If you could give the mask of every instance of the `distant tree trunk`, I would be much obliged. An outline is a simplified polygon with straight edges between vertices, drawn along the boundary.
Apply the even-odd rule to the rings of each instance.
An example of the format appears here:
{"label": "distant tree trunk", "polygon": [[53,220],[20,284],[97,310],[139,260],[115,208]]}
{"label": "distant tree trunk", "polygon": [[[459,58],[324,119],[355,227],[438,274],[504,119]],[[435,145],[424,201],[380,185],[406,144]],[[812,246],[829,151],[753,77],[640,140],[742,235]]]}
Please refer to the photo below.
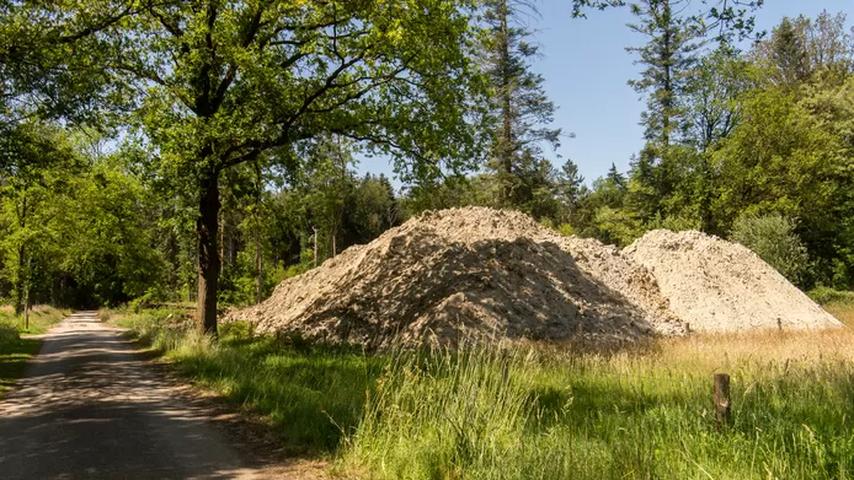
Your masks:
{"label": "distant tree trunk", "polygon": [[500,17],[499,50],[499,70],[501,77],[501,105],[502,129],[499,142],[499,153],[502,172],[505,176],[502,194],[505,201],[509,201],[512,194],[511,180],[513,172],[513,156],[514,152],[512,98],[512,73],[510,69],[510,35],[508,22],[509,8],[506,0],[501,3],[498,13]]}
{"label": "distant tree trunk", "polygon": [[254,217],[255,259],[256,278],[255,281],[255,297],[256,303],[260,303],[263,299],[263,261],[261,217],[261,209],[263,190],[263,181],[260,164],[256,161],[254,164],[256,185],[255,192],[255,208],[253,213]]}
{"label": "distant tree trunk", "polygon": [[263,299],[263,260],[260,233],[256,233],[255,258],[256,277],[255,284],[255,291],[256,303],[260,303]]}
{"label": "distant tree trunk", "polygon": [[[20,316],[24,311],[24,291],[26,280],[26,265],[27,251],[25,242],[23,240],[17,249],[18,259],[16,278],[14,305],[16,316]],[[16,211],[18,218],[18,226],[22,231],[26,228],[27,222],[28,208],[27,197],[23,194],[20,204],[16,206]]]}
{"label": "distant tree trunk", "polygon": [[217,305],[218,279],[221,267],[218,245],[218,225],[220,205],[218,182],[218,172],[214,170],[206,173],[200,183],[200,192],[199,215],[197,222],[198,248],[198,286],[197,309],[197,325],[200,331],[213,334],[217,334]]}
{"label": "distant tree trunk", "polygon": [[17,248],[18,260],[16,278],[14,306],[15,310],[15,315],[19,317],[24,312],[25,292],[24,294],[26,279],[25,266],[26,260],[26,249],[23,241]]}
{"label": "distant tree trunk", "polygon": [[318,264],[318,231],[316,227],[312,227],[313,229],[313,264],[315,268]]}
{"label": "distant tree trunk", "polygon": [[661,54],[661,60],[664,71],[663,87],[662,108],[662,145],[666,152],[669,147],[671,140],[671,117],[673,113],[675,95],[672,74],[673,58],[675,54],[673,46],[673,33],[670,26],[672,22],[672,16],[670,0],[664,1],[664,16],[667,26],[664,32],[663,47]]}
{"label": "distant tree trunk", "polygon": [[29,332],[30,301],[30,292],[31,282],[30,278],[32,265],[32,258],[28,256],[27,263],[27,279],[24,285],[24,308],[25,330]]}

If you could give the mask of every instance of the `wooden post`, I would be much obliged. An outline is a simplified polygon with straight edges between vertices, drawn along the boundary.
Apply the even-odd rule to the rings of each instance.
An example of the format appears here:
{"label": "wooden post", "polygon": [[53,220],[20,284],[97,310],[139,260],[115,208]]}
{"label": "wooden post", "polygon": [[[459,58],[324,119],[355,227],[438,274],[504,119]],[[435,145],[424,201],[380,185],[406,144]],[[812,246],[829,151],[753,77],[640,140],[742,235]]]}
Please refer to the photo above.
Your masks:
{"label": "wooden post", "polygon": [[782,333],[783,329],[782,325],[782,321],[781,318],[778,317],[777,320],[778,331]]}
{"label": "wooden post", "polygon": [[714,374],[714,382],[713,399],[715,407],[717,429],[720,430],[731,423],[731,407],[732,409],[730,394],[730,376],[724,373]]}

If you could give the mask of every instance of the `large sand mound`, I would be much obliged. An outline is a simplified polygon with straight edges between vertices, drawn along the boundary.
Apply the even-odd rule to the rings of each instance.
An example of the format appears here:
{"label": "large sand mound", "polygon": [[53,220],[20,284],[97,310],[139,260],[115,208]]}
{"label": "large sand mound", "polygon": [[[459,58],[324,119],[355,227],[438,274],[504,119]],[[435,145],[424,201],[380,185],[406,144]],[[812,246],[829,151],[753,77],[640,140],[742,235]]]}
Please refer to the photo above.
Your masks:
{"label": "large sand mound", "polygon": [[386,232],[368,245],[351,247],[317,268],[280,284],[269,299],[253,307],[229,313],[226,320],[245,320],[254,324],[259,332],[295,334],[317,341],[381,347],[397,343],[451,344],[468,337],[543,340],[561,340],[583,335],[584,339],[632,340],[656,333],[672,334],[684,331],[682,324],[670,313],[653,277],[644,269],[629,262],[619,250],[594,241],[560,237],[521,213],[474,207],[426,213]]}
{"label": "large sand mound", "polygon": [[624,254],[651,271],[664,295],[670,301],[670,309],[693,330],[708,332],[737,331],[761,328],[778,328],[778,319],[783,329],[810,329],[842,326],[840,322],[822,309],[774,269],[746,247],[695,231],[673,232],[666,230],[654,230],[646,234],[624,250]]}

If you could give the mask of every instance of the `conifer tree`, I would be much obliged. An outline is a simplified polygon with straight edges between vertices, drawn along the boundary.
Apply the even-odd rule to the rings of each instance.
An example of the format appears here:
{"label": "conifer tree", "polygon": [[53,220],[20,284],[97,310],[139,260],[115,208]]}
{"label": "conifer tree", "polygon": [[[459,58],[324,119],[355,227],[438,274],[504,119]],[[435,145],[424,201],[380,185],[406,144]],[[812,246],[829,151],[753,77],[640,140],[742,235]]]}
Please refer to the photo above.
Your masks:
{"label": "conifer tree", "polygon": [[679,11],[684,8],[684,0],[644,0],[631,5],[631,12],[640,19],[638,23],[629,25],[630,29],[648,38],[647,43],[640,47],[630,47],[626,49],[639,55],[637,62],[645,67],[640,78],[628,82],[638,93],[647,95],[647,110],[642,115],[641,121],[644,127],[646,140],[661,151],[670,146],[682,120],[681,115],[680,97],[685,91],[688,80],[688,75],[696,59],[695,53],[699,46],[697,27],[687,18],[679,16]]}
{"label": "conifer tree", "polygon": [[532,3],[516,0],[486,0],[483,18],[485,24],[483,44],[485,69],[492,87],[493,95],[489,107],[493,130],[491,167],[498,173],[502,203],[518,206],[532,200],[530,196],[531,188],[521,188],[544,171],[542,144],[558,147],[561,130],[549,127],[553,120],[555,107],[544,93],[542,76],[531,71],[530,62],[538,53],[538,47],[530,42],[531,31],[525,26],[525,19],[537,15],[536,7]]}

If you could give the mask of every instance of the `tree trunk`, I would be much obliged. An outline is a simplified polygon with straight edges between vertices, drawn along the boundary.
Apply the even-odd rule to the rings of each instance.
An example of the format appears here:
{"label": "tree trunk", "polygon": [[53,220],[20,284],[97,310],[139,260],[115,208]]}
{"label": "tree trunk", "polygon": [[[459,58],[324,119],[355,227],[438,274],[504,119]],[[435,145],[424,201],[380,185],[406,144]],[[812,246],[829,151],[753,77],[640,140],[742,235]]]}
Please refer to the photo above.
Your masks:
{"label": "tree trunk", "polygon": [[502,190],[504,201],[509,203],[512,193],[513,160],[515,149],[513,134],[512,87],[513,78],[510,68],[510,35],[508,18],[510,13],[508,4],[505,0],[499,7],[500,23],[499,42],[499,69],[501,77],[501,105],[502,127],[499,144],[499,150],[501,170],[505,177]]}
{"label": "tree trunk", "polygon": [[[23,312],[25,308],[23,291],[25,283],[27,280],[25,270],[27,253],[25,240],[18,247],[18,262],[16,276],[17,274],[15,289],[14,307],[16,316],[20,316]],[[16,205],[16,211],[18,218],[18,226],[22,232],[27,227],[28,205],[26,194],[21,197],[21,203]]]}
{"label": "tree trunk", "polygon": [[218,226],[220,204],[218,184],[218,172],[209,172],[200,182],[200,192],[199,215],[197,222],[198,248],[199,261],[198,270],[197,326],[200,331],[217,335],[217,305],[218,279],[221,267],[218,245]]}
{"label": "tree trunk", "polygon": [[255,242],[255,267],[256,271],[255,288],[255,297],[256,303],[260,303],[263,299],[263,261],[262,246],[260,230],[256,223]]}
{"label": "tree trunk", "polygon": [[32,266],[32,257],[28,257],[27,262],[27,279],[25,283],[24,298],[24,307],[25,329],[27,331],[29,331],[30,304],[30,296],[31,278],[30,278]]}
{"label": "tree trunk", "polygon": [[316,267],[318,266],[318,232],[317,228],[313,226],[312,228],[313,230],[313,266]]}
{"label": "tree trunk", "polygon": [[14,296],[14,301],[15,315],[19,317],[24,312],[25,292],[26,274],[25,270],[26,266],[26,249],[24,243],[21,243],[18,247],[18,260],[16,276],[17,275]]}

